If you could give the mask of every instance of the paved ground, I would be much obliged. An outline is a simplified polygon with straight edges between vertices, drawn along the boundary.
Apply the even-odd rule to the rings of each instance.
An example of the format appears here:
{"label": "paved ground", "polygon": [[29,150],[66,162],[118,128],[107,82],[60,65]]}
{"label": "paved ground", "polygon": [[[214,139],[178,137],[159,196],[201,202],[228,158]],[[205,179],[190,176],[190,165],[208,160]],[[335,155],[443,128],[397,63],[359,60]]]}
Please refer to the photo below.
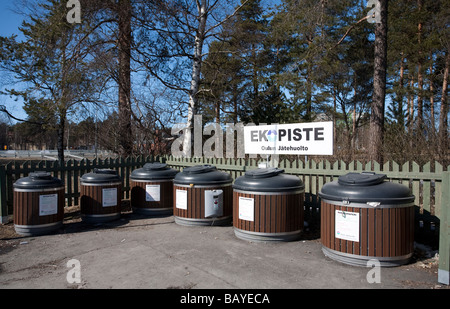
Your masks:
{"label": "paved ground", "polygon": [[[399,267],[381,269],[380,277],[381,283],[368,283],[367,276],[370,269],[341,264],[326,257],[322,254],[320,241],[314,233],[306,233],[302,240],[285,243],[257,243],[244,241],[236,238],[232,226],[222,227],[185,227],[174,223],[173,217],[157,218],[150,219],[129,213],[116,222],[97,226],[89,226],[81,222],[75,212],[68,216],[63,229],[52,235],[37,237],[21,237],[15,234],[12,224],[0,227],[0,288],[5,289],[80,289],[281,289],[402,289],[406,288],[443,289],[449,288],[438,284],[436,259],[425,256],[423,251],[417,249],[411,264]],[[68,283],[67,275],[73,273],[75,266],[67,267],[68,262],[73,259],[78,260],[80,264],[81,283]]]}

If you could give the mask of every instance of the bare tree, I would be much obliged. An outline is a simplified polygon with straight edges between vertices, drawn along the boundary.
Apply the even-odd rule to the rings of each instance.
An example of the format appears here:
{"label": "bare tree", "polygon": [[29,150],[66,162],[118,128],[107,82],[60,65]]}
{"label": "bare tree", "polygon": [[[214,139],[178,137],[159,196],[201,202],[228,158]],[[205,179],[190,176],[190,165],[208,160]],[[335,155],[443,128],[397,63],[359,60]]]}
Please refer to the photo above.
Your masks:
{"label": "bare tree", "polygon": [[171,89],[184,92],[188,97],[187,106],[187,114],[183,114],[187,119],[184,135],[183,152],[185,156],[190,156],[192,139],[191,130],[193,126],[194,117],[199,111],[199,95],[201,91],[200,84],[203,61],[207,53],[205,48],[218,33],[222,25],[230,18],[235,15],[238,11],[247,1],[241,1],[242,3],[234,9],[230,10],[235,0],[220,1],[216,0],[192,0],[188,1],[143,1],[138,9],[141,13],[137,18],[140,29],[136,60],[143,65],[151,78],[155,78],[165,86]]}
{"label": "bare tree", "polygon": [[[89,36],[91,23],[87,22],[83,24],[70,24],[67,20],[67,9],[64,3],[54,0],[48,0],[44,2],[30,1],[26,11],[22,13],[25,17],[25,21],[20,29],[25,37],[25,41],[19,42],[14,37],[8,38],[0,38],[0,53],[2,57],[1,66],[14,74],[16,80],[27,85],[24,90],[7,89],[7,94],[24,98],[24,108],[31,122],[39,123],[44,129],[52,126],[58,133],[58,140],[57,145],[59,161],[64,161],[64,135],[68,115],[72,114],[79,107],[95,101],[97,91],[101,86],[104,76],[101,70],[94,69],[96,59],[91,56]],[[90,16],[86,16],[87,21],[91,21]]]}

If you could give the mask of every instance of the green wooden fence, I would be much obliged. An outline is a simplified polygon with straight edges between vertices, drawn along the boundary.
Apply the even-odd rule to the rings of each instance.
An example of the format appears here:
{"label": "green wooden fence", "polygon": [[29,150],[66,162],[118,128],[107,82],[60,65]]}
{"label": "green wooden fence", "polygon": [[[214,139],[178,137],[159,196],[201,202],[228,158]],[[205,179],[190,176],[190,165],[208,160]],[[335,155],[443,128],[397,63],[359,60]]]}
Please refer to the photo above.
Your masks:
{"label": "green wooden fence", "polygon": [[[305,184],[305,218],[313,223],[317,223],[319,217],[320,205],[318,194],[325,183],[335,180],[340,176],[350,172],[356,172],[369,171],[386,174],[390,181],[400,183],[409,187],[415,196],[416,214],[416,225],[425,231],[434,232],[439,238],[440,267],[439,271],[448,277],[449,270],[450,252],[449,220],[450,216],[450,166],[445,168],[437,162],[430,162],[422,166],[414,162],[410,162],[400,165],[395,162],[387,162],[382,165],[375,162],[362,163],[358,161],[348,163],[341,161],[332,162],[326,161],[281,160],[277,163],[279,168],[283,168],[287,173],[299,176]],[[171,167],[181,170],[185,167],[206,164],[214,165],[219,169],[230,173],[234,179],[243,175],[249,170],[257,168],[261,160],[249,159],[219,159],[197,158],[152,157],[142,157],[99,160],[67,161],[62,165],[58,162],[52,162],[48,161],[38,162],[29,161],[21,164],[13,162],[0,167],[0,217],[4,223],[11,219],[13,204],[13,183],[20,178],[25,176],[34,171],[48,171],[65,182],[66,188],[66,206],[75,206],[79,204],[80,192],[79,178],[84,174],[90,172],[95,168],[114,168],[122,178],[124,187],[123,198],[128,200],[130,196],[130,175],[133,170],[141,167],[148,162],[165,162]]]}
{"label": "green wooden fence", "polygon": [[[450,170],[450,165],[446,169],[439,163],[434,161],[433,168],[430,162],[422,166],[414,162],[408,162],[402,165],[392,162],[387,162],[383,165],[376,163],[369,162],[364,164],[358,161],[347,163],[340,161],[332,163],[328,161],[322,161],[316,162],[312,160],[305,162],[300,160],[296,160],[292,162],[288,160],[283,160],[278,163],[278,167],[284,169],[286,173],[299,176],[303,181],[305,185],[305,190],[310,199],[306,202],[312,206],[319,207],[317,197],[318,194],[325,183],[335,180],[340,176],[350,172],[356,172],[369,171],[386,174],[390,181],[400,183],[409,187],[415,196],[415,205],[418,206],[421,214],[428,214],[432,216],[440,217],[442,210],[442,196],[443,190],[442,185],[443,175],[445,170]],[[238,159],[217,159],[195,158],[189,159],[168,157],[164,158],[166,163],[175,168],[180,168],[202,164],[211,164],[217,166],[218,169],[230,172],[234,179],[245,174],[245,171],[257,168],[262,161]]]}

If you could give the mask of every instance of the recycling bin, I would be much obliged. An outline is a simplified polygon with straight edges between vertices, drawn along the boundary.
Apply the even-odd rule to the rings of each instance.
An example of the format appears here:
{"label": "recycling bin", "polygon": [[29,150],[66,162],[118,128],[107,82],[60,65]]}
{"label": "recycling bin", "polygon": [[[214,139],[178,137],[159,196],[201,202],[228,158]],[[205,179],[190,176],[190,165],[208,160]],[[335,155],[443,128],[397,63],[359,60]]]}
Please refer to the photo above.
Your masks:
{"label": "recycling bin", "polygon": [[340,177],[335,181],[325,184],[319,194],[321,201],[321,240],[323,253],[330,258],[343,263],[359,266],[367,266],[369,260],[377,260],[382,267],[388,267],[402,265],[408,263],[413,253],[414,247],[414,198],[409,188],[401,184],[386,181],[387,175],[368,172],[361,173],[350,173]]}
{"label": "recycling bin", "polygon": [[302,181],[299,177],[285,174],[285,170],[274,168],[264,168],[248,171],[244,176],[237,178],[233,186],[233,223],[235,236],[241,239],[252,241],[291,241],[296,240],[300,237],[304,224],[304,196],[305,188]]}
{"label": "recycling bin", "polygon": [[178,171],[170,168],[166,164],[160,163],[147,163],[143,167],[132,172],[130,177],[131,195],[131,204],[133,212],[144,215],[155,216],[172,215],[173,211],[173,180]]}
{"label": "recycling bin", "polygon": [[55,231],[62,227],[64,218],[65,194],[65,188],[63,182],[59,179],[52,177],[50,173],[37,171],[37,172],[30,173],[28,177],[22,178],[14,183],[13,188],[14,226],[17,234],[27,236],[42,235],[50,233]]}
{"label": "recycling bin", "polygon": [[91,173],[84,174],[80,179],[80,188],[81,200],[80,205],[81,211],[81,215],[83,222],[96,224],[97,223],[104,223],[119,219],[121,215],[122,180],[115,170],[109,169],[93,169],[95,170]]}
{"label": "recycling bin", "polygon": [[173,190],[174,204],[173,213],[177,224],[190,226],[195,225],[230,225],[232,220],[232,179],[231,175],[225,172],[217,170],[216,166],[208,165],[201,165],[186,168],[175,176],[174,181],[174,192]]}

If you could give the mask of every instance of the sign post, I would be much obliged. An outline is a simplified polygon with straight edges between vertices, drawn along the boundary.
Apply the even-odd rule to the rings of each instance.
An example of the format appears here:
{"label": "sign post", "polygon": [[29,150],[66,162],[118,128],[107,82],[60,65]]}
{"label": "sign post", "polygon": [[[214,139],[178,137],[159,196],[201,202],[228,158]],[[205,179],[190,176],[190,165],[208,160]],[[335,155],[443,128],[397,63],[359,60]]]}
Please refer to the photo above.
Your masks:
{"label": "sign post", "polygon": [[244,128],[245,154],[273,155],[289,154],[298,155],[333,155],[333,144],[334,140],[333,133],[333,122],[316,122],[314,123],[286,124],[276,125],[250,126]]}

